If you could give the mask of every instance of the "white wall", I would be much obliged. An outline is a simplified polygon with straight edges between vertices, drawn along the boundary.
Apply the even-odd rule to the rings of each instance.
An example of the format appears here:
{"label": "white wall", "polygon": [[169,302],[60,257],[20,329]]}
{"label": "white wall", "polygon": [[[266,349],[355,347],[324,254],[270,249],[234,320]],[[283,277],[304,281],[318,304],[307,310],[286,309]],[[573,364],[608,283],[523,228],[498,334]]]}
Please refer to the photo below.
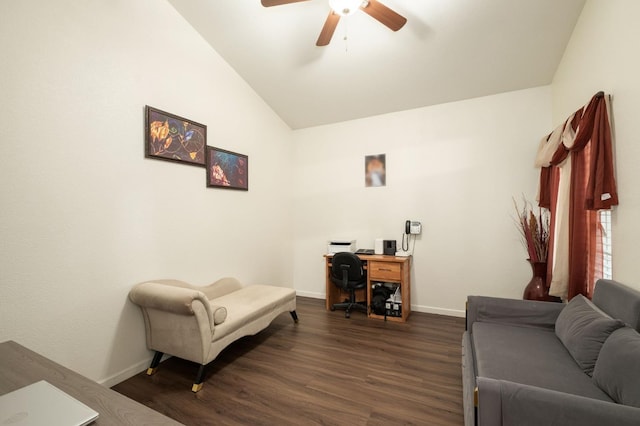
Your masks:
{"label": "white wall", "polygon": [[638,117],[640,110],[640,57],[637,53],[640,39],[640,27],[637,22],[640,15],[640,3],[636,0],[589,0],[584,8],[554,79],[552,87],[554,128],[581,106],[587,103],[594,94],[601,90],[612,95],[612,114],[618,186],[620,205],[612,210],[613,278],[640,290],[640,270],[637,259],[638,243],[640,239],[640,227],[637,222],[640,209],[640,145],[638,141],[640,133],[640,121]]}
{"label": "white wall", "polygon": [[[550,87],[542,87],[296,131],[294,135],[295,168],[294,219],[294,282],[299,294],[317,297],[325,297],[324,255],[327,240],[333,238],[356,239],[359,247],[372,249],[374,238],[397,239],[399,245],[406,218],[421,221],[424,228],[416,243],[413,262],[412,302],[414,309],[429,312],[462,315],[467,294],[494,295],[504,297],[520,297],[532,274],[513,219],[514,211],[512,197],[535,199],[538,173],[532,165],[539,140],[551,127]],[[387,183],[386,187],[366,188],[364,184],[364,159],[366,155],[385,153],[387,164]]]}
{"label": "white wall", "polygon": [[[0,120],[2,152],[0,166],[0,341],[12,339],[93,379],[112,384],[144,368],[151,354],[145,349],[143,324],[139,309],[129,302],[126,294],[136,282],[171,276],[201,285],[231,274],[250,284],[260,282],[292,287],[291,274],[285,262],[289,254],[291,206],[287,185],[290,180],[290,130],[181,17],[167,2],[149,0],[123,1],[22,1],[0,1],[0,94]],[[145,103],[208,125],[208,144],[249,155],[249,192],[205,188],[205,169],[144,158],[143,112]]]}

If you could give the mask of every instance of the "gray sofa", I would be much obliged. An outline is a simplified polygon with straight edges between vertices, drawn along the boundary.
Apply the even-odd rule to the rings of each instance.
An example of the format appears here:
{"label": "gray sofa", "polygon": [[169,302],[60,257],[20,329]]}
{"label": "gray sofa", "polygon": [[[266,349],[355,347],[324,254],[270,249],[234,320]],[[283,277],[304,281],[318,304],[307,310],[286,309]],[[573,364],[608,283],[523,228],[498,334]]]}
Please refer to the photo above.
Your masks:
{"label": "gray sofa", "polygon": [[462,365],[465,426],[487,426],[610,425],[623,426],[640,425],[640,300],[640,292],[610,280],[599,280],[596,284],[592,301],[580,296],[574,297],[568,304],[474,296],[469,296],[467,302],[467,327],[462,340]]}

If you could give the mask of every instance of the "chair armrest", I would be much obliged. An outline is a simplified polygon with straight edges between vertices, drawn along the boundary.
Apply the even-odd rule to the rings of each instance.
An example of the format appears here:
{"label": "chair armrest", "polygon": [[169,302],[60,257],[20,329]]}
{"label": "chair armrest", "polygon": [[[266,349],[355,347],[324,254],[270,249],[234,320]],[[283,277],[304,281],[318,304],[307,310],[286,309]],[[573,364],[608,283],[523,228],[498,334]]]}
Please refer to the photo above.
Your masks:
{"label": "chair armrest", "polygon": [[519,426],[560,425],[569,424],[573,425],[590,426],[607,425],[628,426],[637,425],[640,418],[640,408],[631,407],[619,404],[516,383],[479,377],[478,382],[478,395],[479,401],[478,414],[479,426],[488,425]]}
{"label": "chair armrest", "polygon": [[468,296],[467,302],[466,321],[466,329],[471,331],[471,327],[474,322],[496,322],[516,325],[547,328],[554,328],[556,319],[566,304],[560,303],[537,301],[513,299],[478,296]]}

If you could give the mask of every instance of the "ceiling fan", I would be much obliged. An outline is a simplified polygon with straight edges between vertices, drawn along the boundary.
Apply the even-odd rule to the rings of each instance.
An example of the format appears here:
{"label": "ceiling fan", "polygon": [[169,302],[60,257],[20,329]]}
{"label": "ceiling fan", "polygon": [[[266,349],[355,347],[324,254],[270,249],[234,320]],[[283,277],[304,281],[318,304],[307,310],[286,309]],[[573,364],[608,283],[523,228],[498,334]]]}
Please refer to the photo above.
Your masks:
{"label": "ceiling fan", "polygon": [[[326,46],[330,42],[341,16],[348,16],[360,10],[364,12],[392,30],[397,31],[405,25],[407,19],[376,0],[328,0],[331,10],[326,20],[316,43],[316,46]],[[263,6],[268,7],[294,3],[309,0],[260,0]]]}

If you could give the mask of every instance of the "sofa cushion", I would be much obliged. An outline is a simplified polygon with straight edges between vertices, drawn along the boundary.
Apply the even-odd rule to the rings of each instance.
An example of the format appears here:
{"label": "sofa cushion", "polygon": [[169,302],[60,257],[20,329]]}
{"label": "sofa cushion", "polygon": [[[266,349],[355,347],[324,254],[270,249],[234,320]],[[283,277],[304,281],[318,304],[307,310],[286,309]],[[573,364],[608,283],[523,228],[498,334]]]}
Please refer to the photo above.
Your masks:
{"label": "sofa cushion", "polygon": [[214,339],[218,340],[231,333],[239,329],[253,321],[261,321],[263,322],[259,329],[265,328],[271,321],[270,314],[281,311],[282,306],[287,305],[293,298],[295,301],[295,290],[288,288],[263,285],[251,285],[224,296],[215,299],[211,301],[212,305],[226,306],[227,310],[227,317],[224,323],[216,327],[214,334]]}
{"label": "sofa cushion", "polygon": [[593,378],[594,382],[610,396],[615,402],[640,408],[640,334],[628,326],[612,333],[603,345],[594,369]]}
{"label": "sofa cushion", "polygon": [[555,330],[556,334],[577,363],[584,372],[591,376],[602,345],[612,332],[624,326],[624,322],[610,317],[582,295],[576,295],[567,305],[557,317]]}
{"label": "sofa cushion", "polygon": [[552,329],[545,329],[493,323],[475,322],[472,326],[473,351],[475,355],[477,376],[508,381],[611,402],[611,398],[593,383],[592,379],[583,372],[559,340]]}

